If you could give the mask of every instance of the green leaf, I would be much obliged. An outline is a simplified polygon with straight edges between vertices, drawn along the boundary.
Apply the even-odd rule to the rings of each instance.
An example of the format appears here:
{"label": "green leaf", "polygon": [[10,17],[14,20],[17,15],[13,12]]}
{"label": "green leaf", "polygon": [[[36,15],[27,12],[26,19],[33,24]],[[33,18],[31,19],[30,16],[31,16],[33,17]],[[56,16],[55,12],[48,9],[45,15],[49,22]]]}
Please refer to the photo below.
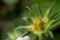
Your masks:
{"label": "green leaf", "polygon": [[39,3],[41,1],[39,0],[32,0],[34,4]]}
{"label": "green leaf", "polygon": [[14,31],[16,31],[20,29],[24,29],[28,30],[28,31],[33,33],[33,30],[31,25],[27,26],[21,26],[17,27]]}
{"label": "green leaf", "polygon": [[57,22],[53,24],[49,29],[53,29],[57,28],[57,25],[60,25],[60,22]]}
{"label": "green leaf", "polygon": [[37,17],[40,18],[42,15],[41,9],[39,5],[37,4],[35,4],[31,6],[31,10],[33,14],[34,12],[35,18]]}
{"label": "green leaf", "polygon": [[53,20],[51,20],[48,24],[45,30],[45,31],[49,30],[49,29],[53,23],[57,21],[57,19]]}
{"label": "green leaf", "polygon": [[38,6],[40,13],[41,18],[42,16],[42,11],[39,5]]}
{"label": "green leaf", "polygon": [[55,0],[50,7],[49,7],[45,13],[44,17],[47,18],[48,18],[48,16],[52,9],[55,3]]}
{"label": "green leaf", "polygon": [[22,35],[23,37],[30,34],[32,32],[27,32]]}
{"label": "green leaf", "polygon": [[31,7],[25,6],[28,10],[30,13],[33,19],[34,17],[35,19],[35,16],[30,8]]}
{"label": "green leaf", "polygon": [[32,23],[32,19],[31,19],[27,17],[23,17],[22,19],[27,22]]}
{"label": "green leaf", "polygon": [[51,16],[50,19],[50,20],[53,19],[57,19],[58,15],[57,12]]}
{"label": "green leaf", "polygon": [[28,27],[26,26],[21,26],[17,27],[14,31],[16,31],[20,29],[28,29]]}
{"label": "green leaf", "polygon": [[50,31],[48,31],[48,35],[53,39],[54,37],[53,33]]}
{"label": "green leaf", "polygon": [[46,31],[44,34],[44,35],[53,39],[54,37],[53,33],[50,31]]}

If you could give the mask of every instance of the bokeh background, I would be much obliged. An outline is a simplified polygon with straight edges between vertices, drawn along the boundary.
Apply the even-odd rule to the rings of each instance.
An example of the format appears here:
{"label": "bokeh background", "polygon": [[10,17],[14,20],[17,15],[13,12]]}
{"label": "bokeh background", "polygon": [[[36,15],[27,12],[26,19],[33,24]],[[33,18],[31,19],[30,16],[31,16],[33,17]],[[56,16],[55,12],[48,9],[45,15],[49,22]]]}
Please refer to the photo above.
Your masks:
{"label": "bokeh background", "polygon": [[[31,7],[31,5],[33,5],[37,3],[38,3],[41,8],[43,14],[47,8],[51,5],[52,2],[53,4],[53,1],[56,1],[55,5],[52,11],[54,11],[50,14],[52,14],[57,11],[58,11],[59,15],[60,16],[60,0],[0,0],[0,38],[1,40],[5,40],[7,37],[7,33],[12,31],[13,30],[17,27],[23,25],[27,25],[29,23],[27,22],[26,22],[21,18],[30,16],[29,12],[26,10],[25,6],[27,6]],[[52,40],[60,40],[60,25],[58,25],[50,31],[54,32],[53,33],[55,38]],[[39,10],[37,10],[33,7],[34,12],[37,16],[38,14],[37,15],[38,11]],[[58,18],[60,22],[60,17],[59,18],[58,16]]]}

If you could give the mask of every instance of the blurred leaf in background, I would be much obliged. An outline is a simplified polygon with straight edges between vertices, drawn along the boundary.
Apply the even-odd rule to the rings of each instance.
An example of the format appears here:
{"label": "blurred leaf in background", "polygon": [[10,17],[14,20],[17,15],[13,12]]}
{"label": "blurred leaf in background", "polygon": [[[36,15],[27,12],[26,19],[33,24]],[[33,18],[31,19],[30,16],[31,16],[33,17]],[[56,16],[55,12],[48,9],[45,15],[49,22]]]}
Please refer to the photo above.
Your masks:
{"label": "blurred leaf in background", "polygon": [[10,4],[14,4],[19,0],[3,0],[3,2],[9,5]]}

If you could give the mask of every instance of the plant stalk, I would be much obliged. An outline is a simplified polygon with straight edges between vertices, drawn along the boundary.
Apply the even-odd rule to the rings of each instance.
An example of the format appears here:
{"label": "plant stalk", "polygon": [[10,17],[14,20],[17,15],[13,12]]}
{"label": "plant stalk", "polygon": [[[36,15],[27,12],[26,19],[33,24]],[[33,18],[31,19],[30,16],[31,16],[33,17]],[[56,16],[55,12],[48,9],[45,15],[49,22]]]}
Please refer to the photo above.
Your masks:
{"label": "plant stalk", "polygon": [[43,40],[42,35],[41,33],[39,36],[39,40]]}

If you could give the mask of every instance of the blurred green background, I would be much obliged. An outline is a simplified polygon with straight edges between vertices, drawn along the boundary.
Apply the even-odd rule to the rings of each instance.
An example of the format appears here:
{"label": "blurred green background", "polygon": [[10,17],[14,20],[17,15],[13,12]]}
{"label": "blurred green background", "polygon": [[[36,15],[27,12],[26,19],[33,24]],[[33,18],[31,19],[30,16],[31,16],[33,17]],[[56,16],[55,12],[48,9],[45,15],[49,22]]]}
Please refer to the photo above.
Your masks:
{"label": "blurred green background", "polygon": [[[35,4],[38,3],[41,8],[43,14],[45,11],[54,1],[56,1],[54,8],[53,8],[52,13],[50,15],[53,14],[53,13],[58,12],[59,15],[60,16],[60,0],[0,0],[0,29],[1,31],[0,32],[1,37],[0,37],[2,40],[5,40],[7,37],[7,33],[10,32],[15,29],[17,27],[22,25],[28,25],[28,22],[26,22],[22,19],[23,17],[30,17],[30,15],[26,8],[25,8],[25,6],[29,6],[30,8],[31,6],[33,7],[33,9],[34,11],[33,11],[36,15],[40,15],[36,13],[39,13],[37,9],[33,7],[34,5]],[[56,28],[55,28],[51,30],[53,32],[55,38],[53,40],[60,40],[60,31],[59,31],[60,30],[60,25],[57,25]],[[57,18],[59,19],[60,22],[60,17]],[[29,15],[27,16],[27,15]],[[33,5],[33,6],[32,6]]]}

